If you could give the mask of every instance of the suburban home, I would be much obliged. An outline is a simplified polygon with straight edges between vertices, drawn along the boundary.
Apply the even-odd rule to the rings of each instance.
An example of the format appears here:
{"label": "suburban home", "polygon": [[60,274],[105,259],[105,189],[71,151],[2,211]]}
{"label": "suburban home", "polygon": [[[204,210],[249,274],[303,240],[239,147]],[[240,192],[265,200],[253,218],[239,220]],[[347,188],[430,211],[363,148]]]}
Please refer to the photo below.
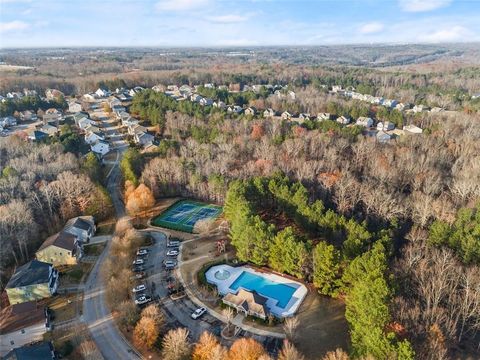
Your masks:
{"label": "suburban home", "polygon": [[78,112],[77,112],[72,116],[74,121],[77,126],[79,122],[79,121],[83,119],[87,119],[89,118],[89,114],[85,112],[80,112],[82,111]]}
{"label": "suburban home", "polygon": [[439,107],[433,107],[430,111],[430,112],[435,113],[443,112],[444,110],[443,108]]}
{"label": "suburban home", "polygon": [[376,133],[376,138],[378,142],[383,143],[384,143],[388,142],[391,138],[391,136],[383,131],[378,131],[377,135]]}
{"label": "suburban home", "polygon": [[79,120],[78,124],[77,124],[80,129],[85,130],[90,127],[95,125],[96,123],[92,119],[88,118],[83,118]]}
{"label": "suburban home", "polygon": [[36,141],[40,141],[46,138],[48,138],[48,134],[38,130],[33,129],[28,131],[27,132],[27,137],[29,140]]}
{"label": "suburban home", "polygon": [[126,93],[120,93],[116,95],[115,95],[117,99],[118,99],[122,102],[126,102],[131,100],[132,98],[128,93],[128,92]]}
{"label": "suburban home", "polygon": [[64,97],[64,94],[60,91],[56,89],[47,89],[45,92],[45,93],[47,100],[54,100],[59,98]]}
{"label": "suburban home", "polygon": [[146,133],[147,131],[147,129],[143,126],[136,124],[134,125],[128,126],[128,134],[133,136],[133,135],[141,133]]}
{"label": "suburban home", "polygon": [[0,118],[0,124],[5,128],[12,126],[16,126],[17,124],[17,120],[15,117],[11,116],[8,116]]}
{"label": "suburban home", "polygon": [[122,105],[120,100],[115,97],[111,97],[108,102],[109,106],[112,108],[117,105]]}
{"label": "suburban home", "polygon": [[115,112],[115,117],[119,120],[129,119],[131,116],[128,112],[124,111],[118,111],[120,112]]}
{"label": "suburban home", "polygon": [[296,95],[294,91],[288,91],[288,97],[293,100],[297,99],[296,98]]}
{"label": "suburban home", "polygon": [[70,101],[68,104],[68,111],[71,113],[76,113],[82,111],[82,106],[80,102],[76,101]]}
{"label": "suburban home", "polygon": [[78,242],[77,236],[67,232],[62,231],[47,238],[37,251],[35,256],[38,260],[50,263],[55,266],[64,265],[75,265],[81,257],[83,253],[82,248],[82,243]]}
{"label": "suburban home", "polygon": [[110,150],[109,144],[107,141],[101,140],[97,140],[97,141],[91,144],[90,145],[92,151],[97,154],[101,155],[102,157],[107,154]]}
{"label": "suburban home", "polygon": [[153,145],[154,140],[154,136],[146,132],[141,132],[139,133],[135,133],[134,135],[134,139],[135,143],[144,147],[147,147]]}
{"label": "suburban home", "polygon": [[250,291],[240,288],[237,294],[229,293],[223,297],[223,303],[234,308],[239,312],[245,313],[245,316],[254,316],[265,320],[268,314],[266,306],[267,299],[254,291]]}
{"label": "suburban home", "polygon": [[394,129],[395,128],[395,124],[389,121],[384,121],[386,122],[379,122],[377,125],[377,130],[382,131],[389,131]]}
{"label": "suburban home", "polygon": [[273,117],[277,115],[276,111],[271,108],[267,108],[263,113],[263,117],[266,118]]}
{"label": "suburban home", "polygon": [[63,116],[61,111],[57,109],[53,108],[49,108],[51,109],[46,110],[44,114],[43,115],[43,120],[44,124],[45,124],[53,122],[59,123],[57,122],[63,121]]}
{"label": "suburban home", "polygon": [[414,113],[416,113],[424,111],[428,111],[430,109],[427,106],[423,105],[415,105],[412,109]]}
{"label": "suburban home", "polygon": [[52,342],[39,342],[33,344],[21,346],[12,350],[3,357],[2,356],[2,360],[56,360],[57,358],[55,354],[54,347]]}
{"label": "suburban home", "polygon": [[332,92],[339,93],[337,92],[343,91],[342,86],[338,85],[333,85],[332,88]]}
{"label": "suburban home", "polygon": [[406,134],[420,134],[424,131],[422,129],[414,125],[406,125],[408,126],[404,126],[403,129]]}
{"label": "suburban home", "polygon": [[7,294],[10,304],[16,304],[31,301],[49,297],[56,292],[58,285],[58,271],[54,268],[52,264],[36,260],[33,260],[17,268],[7,284],[5,290]]}
{"label": "suburban home", "polygon": [[99,131],[99,129],[94,126],[90,125],[85,129],[86,131],[85,138],[85,142],[90,145],[100,140],[105,140],[105,137],[103,133]]}
{"label": "suburban home", "polygon": [[290,120],[292,117],[292,113],[291,115],[288,111],[284,111],[281,115],[281,118],[285,120]]}
{"label": "suburban home", "polygon": [[47,309],[38,305],[36,301],[29,301],[8,306],[2,309],[0,313],[0,356],[4,356],[13,349],[33,342],[43,340],[43,335],[50,330],[50,323]]}
{"label": "suburban home", "polygon": [[310,118],[310,114],[306,113],[302,113],[297,117],[302,121],[309,120]]}
{"label": "suburban home", "polygon": [[219,108],[223,110],[227,109],[226,108],[226,104],[222,101],[217,101],[219,102],[215,102],[211,105],[213,105],[213,107]]}
{"label": "suburban home", "polygon": [[336,119],[337,122],[343,125],[348,125],[350,123],[351,119],[349,117],[345,116],[341,116]]}
{"label": "suburban home", "polygon": [[37,115],[34,111],[26,110],[22,112],[20,112],[20,120],[25,121],[37,121],[38,119]]}
{"label": "suburban home", "polygon": [[110,96],[111,92],[108,89],[104,88],[100,87],[102,88],[98,88],[95,92],[96,95],[101,98]]}
{"label": "suburban home", "polygon": [[39,130],[45,133],[49,136],[55,136],[59,131],[59,129],[58,128],[54,126],[49,124],[45,124],[39,128]]}
{"label": "suburban home", "polygon": [[227,112],[230,113],[234,113],[239,114],[243,112],[243,108],[240,106],[236,105],[232,106],[233,105],[229,106],[228,105]]}
{"label": "suburban home", "polygon": [[138,125],[139,122],[140,121],[131,117],[130,117],[126,119],[122,119],[122,126],[126,127],[130,127],[133,126]]}
{"label": "suburban home", "polygon": [[257,112],[257,109],[254,107],[248,107],[245,111],[245,113],[246,115],[255,116]]}
{"label": "suburban home", "polygon": [[359,117],[356,122],[356,125],[362,126],[368,128],[372,127],[373,125],[373,119],[372,119],[369,117]]}
{"label": "suburban home", "polygon": [[399,111],[403,111],[406,107],[407,106],[403,103],[398,103],[395,107],[395,109]]}
{"label": "suburban home", "polygon": [[95,222],[93,216],[78,216],[67,221],[67,222],[62,231],[69,233],[76,236],[78,240],[83,243],[88,243],[90,239],[95,233],[96,229]]}
{"label": "suburban home", "polygon": [[198,94],[193,94],[190,96],[190,100],[193,102],[199,102],[204,98],[200,95]]}
{"label": "suburban home", "polygon": [[24,95],[27,96],[37,96],[37,91],[35,90],[28,89],[24,88],[23,91]]}
{"label": "suburban home", "polygon": [[201,100],[200,98],[199,104],[203,106],[211,106],[213,104],[213,100],[209,98],[202,98]]}
{"label": "suburban home", "polygon": [[331,114],[329,113],[318,113],[317,116],[317,120],[321,121],[326,120],[330,120],[331,116]]}
{"label": "suburban home", "polygon": [[96,96],[93,94],[88,93],[83,95],[83,98],[85,101],[92,102],[96,100]]}

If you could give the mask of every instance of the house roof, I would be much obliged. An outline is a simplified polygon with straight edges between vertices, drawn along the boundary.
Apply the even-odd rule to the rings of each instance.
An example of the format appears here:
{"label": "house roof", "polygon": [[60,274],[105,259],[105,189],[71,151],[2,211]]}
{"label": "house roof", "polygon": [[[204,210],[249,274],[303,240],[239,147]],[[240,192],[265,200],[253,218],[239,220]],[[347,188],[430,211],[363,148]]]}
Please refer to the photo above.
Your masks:
{"label": "house roof", "polygon": [[[73,227],[76,228],[89,231],[92,226],[90,222],[85,219],[80,217],[69,219],[65,225],[64,229],[71,228]],[[93,216],[91,221],[93,222]]]}
{"label": "house roof", "polygon": [[31,285],[47,283],[49,280],[50,269],[52,264],[36,260],[33,260],[17,268],[15,272],[10,279],[6,286],[7,289],[21,287]]}
{"label": "house roof", "polygon": [[0,334],[5,334],[24,328],[40,323],[45,322],[45,312],[43,307],[37,305],[36,301],[31,301],[22,303],[11,305],[1,310],[0,315]]}
{"label": "house roof", "polygon": [[6,355],[1,359],[10,360],[47,360],[54,359],[53,350],[53,346],[51,342],[38,342],[40,343],[26,345],[12,350]]}
{"label": "house roof", "polygon": [[76,237],[73,235],[69,233],[65,232],[62,231],[51,236],[45,240],[38,250],[39,251],[45,249],[45,248],[53,245],[67,250],[73,251],[75,248],[75,243]]}
{"label": "house roof", "polygon": [[243,308],[246,312],[251,311],[255,313],[264,315],[265,316],[267,312],[265,306],[267,299],[259,294],[255,291],[249,291],[241,288],[237,294],[228,293],[224,298],[224,301],[234,304],[235,306]]}

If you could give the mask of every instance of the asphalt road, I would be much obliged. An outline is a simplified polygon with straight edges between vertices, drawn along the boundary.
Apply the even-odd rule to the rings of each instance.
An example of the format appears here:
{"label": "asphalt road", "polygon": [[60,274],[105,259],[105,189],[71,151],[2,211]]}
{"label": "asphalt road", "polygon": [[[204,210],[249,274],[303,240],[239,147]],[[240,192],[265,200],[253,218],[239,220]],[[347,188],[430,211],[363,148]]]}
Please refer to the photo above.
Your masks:
{"label": "asphalt road", "polygon": [[[107,246],[97,261],[88,278],[85,285],[83,308],[83,320],[87,325],[96,344],[105,359],[119,360],[138,359],[142,358],[131,346],[125,339],[117,327],[105,302],[104,283],[100,271],[103,261],[109,256],[111,243],[107,241]],[[120,170],[117,161],[109,175],[107,187],[112,199],[117,218],[125,217],[125,209],[120,195],[120,191],[118,187],[120,180]],[[117,159],[122,158],[120,153]],[[123,151],[119,149],[116,151]]]}

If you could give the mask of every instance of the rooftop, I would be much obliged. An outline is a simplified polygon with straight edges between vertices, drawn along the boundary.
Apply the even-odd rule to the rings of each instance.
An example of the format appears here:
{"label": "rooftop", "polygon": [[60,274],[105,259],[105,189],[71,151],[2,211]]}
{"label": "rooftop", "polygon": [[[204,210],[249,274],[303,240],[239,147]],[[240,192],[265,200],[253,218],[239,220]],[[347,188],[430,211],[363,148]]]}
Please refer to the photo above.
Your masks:
{"label": "rooftop", "polygon": [[7,289],[21,287],[30,285],[48,283],[49,279],[50,271],[52,264],[43,262],[37,260],[33,260],[17,268],[15,272],[10,279],[6,286]]}

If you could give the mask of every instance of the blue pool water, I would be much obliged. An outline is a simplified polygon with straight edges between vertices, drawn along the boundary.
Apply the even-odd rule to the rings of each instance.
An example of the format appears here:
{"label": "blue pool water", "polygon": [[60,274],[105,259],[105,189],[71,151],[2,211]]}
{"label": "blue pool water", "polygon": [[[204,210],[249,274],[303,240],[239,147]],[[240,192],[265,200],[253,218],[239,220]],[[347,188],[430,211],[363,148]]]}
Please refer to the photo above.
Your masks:
{"label": "blue pool water", "polygon": [[235,292],[237,291],[239,287],[243,288],[250,291],[254,290],[261,295],[278,301],[277,306],[283,309],[287,305],[296,289],[288,285],[274,282],[263,277],[249,272],[243,271],[234,282],[230,285],[230,289]]}

